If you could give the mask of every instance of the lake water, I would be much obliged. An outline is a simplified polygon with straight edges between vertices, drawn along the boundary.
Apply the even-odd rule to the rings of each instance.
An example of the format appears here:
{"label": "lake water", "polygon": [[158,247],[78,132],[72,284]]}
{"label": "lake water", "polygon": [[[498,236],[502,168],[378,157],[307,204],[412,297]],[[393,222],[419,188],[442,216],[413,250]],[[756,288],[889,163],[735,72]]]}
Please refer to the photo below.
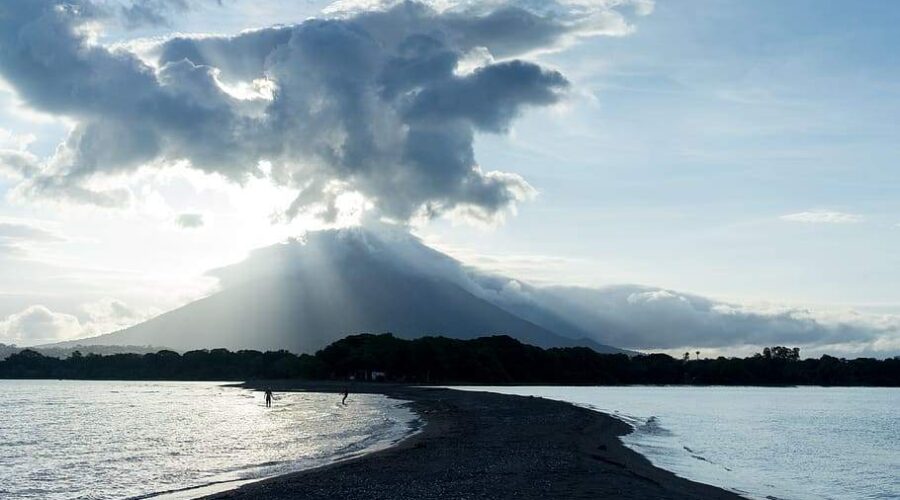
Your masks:
{"label": "lake water", "polygon": [[900,389],[882,388],[832,388],[810,387],[788,388],[726,387],[465,387],[461,389],[536,396],[571,402],[612,414],[631,424],[636,431],[622,439],[626,445],[650,459],[653,464],[686,478],[726,488],[751,498],[810,499],[900,499]]}
{"label": "lake water", "polygon": [[265,408],[261,393],[212,383],[151,382],[37,381],[0,381],[0,499],[105,499],[147,496],[173,489],[168,498],[191,497],[256,479],[312,467],[389,446],[411,433],[417,417],[400,402],[378,395],[351,395],[346,406],[341,405],[339,394],[277,393],[273,408]]}

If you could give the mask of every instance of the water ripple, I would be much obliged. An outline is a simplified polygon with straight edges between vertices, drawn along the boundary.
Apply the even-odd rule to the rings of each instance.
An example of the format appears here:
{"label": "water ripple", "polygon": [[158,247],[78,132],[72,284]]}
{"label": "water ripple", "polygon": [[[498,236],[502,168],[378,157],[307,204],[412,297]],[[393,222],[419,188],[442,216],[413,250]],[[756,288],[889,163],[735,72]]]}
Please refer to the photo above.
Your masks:
{"label": "water ripple", "polygon": [[404,406],[381,395],[356,395],[351,406],[339,405],[339,394],[278,393],[274,408],[265,408],[260,393],[208,383],[40,381],[0,381],[6,403],[0,407],[0,497],[7,499],[64,500],[86,498],[101,500],[130,497],[145,498],[161,491],[181,492],[202,486],[255,479],[316,466],[389,445],[405,436],[415,424],[414,414]]}

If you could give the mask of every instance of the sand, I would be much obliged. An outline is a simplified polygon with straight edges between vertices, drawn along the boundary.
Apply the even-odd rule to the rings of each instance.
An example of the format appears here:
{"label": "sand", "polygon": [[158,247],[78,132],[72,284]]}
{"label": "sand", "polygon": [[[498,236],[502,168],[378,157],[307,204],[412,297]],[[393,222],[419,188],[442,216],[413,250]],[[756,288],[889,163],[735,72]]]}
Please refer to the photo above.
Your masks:
{"label": "sand", "polygon": [[[625,447],[618,438],[632,430],[628,425],[607,415],[561,402],[537,398],[386,384],[360,384],[351,388],[351,394],[361,392],[378,393],[407,401],[422,419],[422,430],[391,448],[327,466],[272,478],[206,497],[220,499],[470,499],[503,498],[534,499],[554,498],[577,499],[739,499],[738,495],[710,486],[689,481],[651,465],[647,459]],[[301,391],[334,392],[338,400],[341,384],[289,382],[265,383],[276,391]]]}

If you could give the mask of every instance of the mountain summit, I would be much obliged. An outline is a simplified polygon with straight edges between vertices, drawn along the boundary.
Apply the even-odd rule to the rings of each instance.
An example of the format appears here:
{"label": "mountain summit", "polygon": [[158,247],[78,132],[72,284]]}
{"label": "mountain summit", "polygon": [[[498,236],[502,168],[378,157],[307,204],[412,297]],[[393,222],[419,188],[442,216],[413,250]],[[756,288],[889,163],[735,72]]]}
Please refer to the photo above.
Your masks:
{"label": "mountain summit", "polygon": [[385,229],[376,231],[360,228],[311,232],[303,238],[256,250],[243,262],[210,272],[220,280],[220,291],[125,330],[72,343],[163,346],[180,350],[223,347],[231,349],[285,349],[296,352],[313,352],[348,334],[390,332],[405,339],[434,334],[463,339],[502,333],[540,347],[586,346],[601,352],[621,352],[589,339],[585,333],[546,312],[532,309],[528,320],[507,306],[495,285],[516,282],[467,269],[456,260],[428,247],[407,232]]}

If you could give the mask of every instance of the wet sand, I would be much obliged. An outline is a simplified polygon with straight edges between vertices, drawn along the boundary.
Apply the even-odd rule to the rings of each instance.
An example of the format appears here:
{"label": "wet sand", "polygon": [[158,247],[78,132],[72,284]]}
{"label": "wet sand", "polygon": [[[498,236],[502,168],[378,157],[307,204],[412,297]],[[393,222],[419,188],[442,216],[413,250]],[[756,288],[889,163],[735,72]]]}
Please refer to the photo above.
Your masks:
{"label": "wet sand", "polygon": [[[740,499],[738,495],[711,486],[688,481],[651,465],[648,460],[622,445],[618,437],[631,431],[628,425],[607,415],[561,402],[537,398],[386,384],[358,384],[352,387],[348,403],[352,404],[353,393],[378,393],[407,401],[422,419],[423,430],[391,448],[327,466],[263,480],[204,498],[227,499],[481,499],[493,498],[638,499]],[[277,392],[292,391],[333,392],[338,402],[343,384],[286,382],[264,384]],[[262,385],[246,384],[256,389]]]}

